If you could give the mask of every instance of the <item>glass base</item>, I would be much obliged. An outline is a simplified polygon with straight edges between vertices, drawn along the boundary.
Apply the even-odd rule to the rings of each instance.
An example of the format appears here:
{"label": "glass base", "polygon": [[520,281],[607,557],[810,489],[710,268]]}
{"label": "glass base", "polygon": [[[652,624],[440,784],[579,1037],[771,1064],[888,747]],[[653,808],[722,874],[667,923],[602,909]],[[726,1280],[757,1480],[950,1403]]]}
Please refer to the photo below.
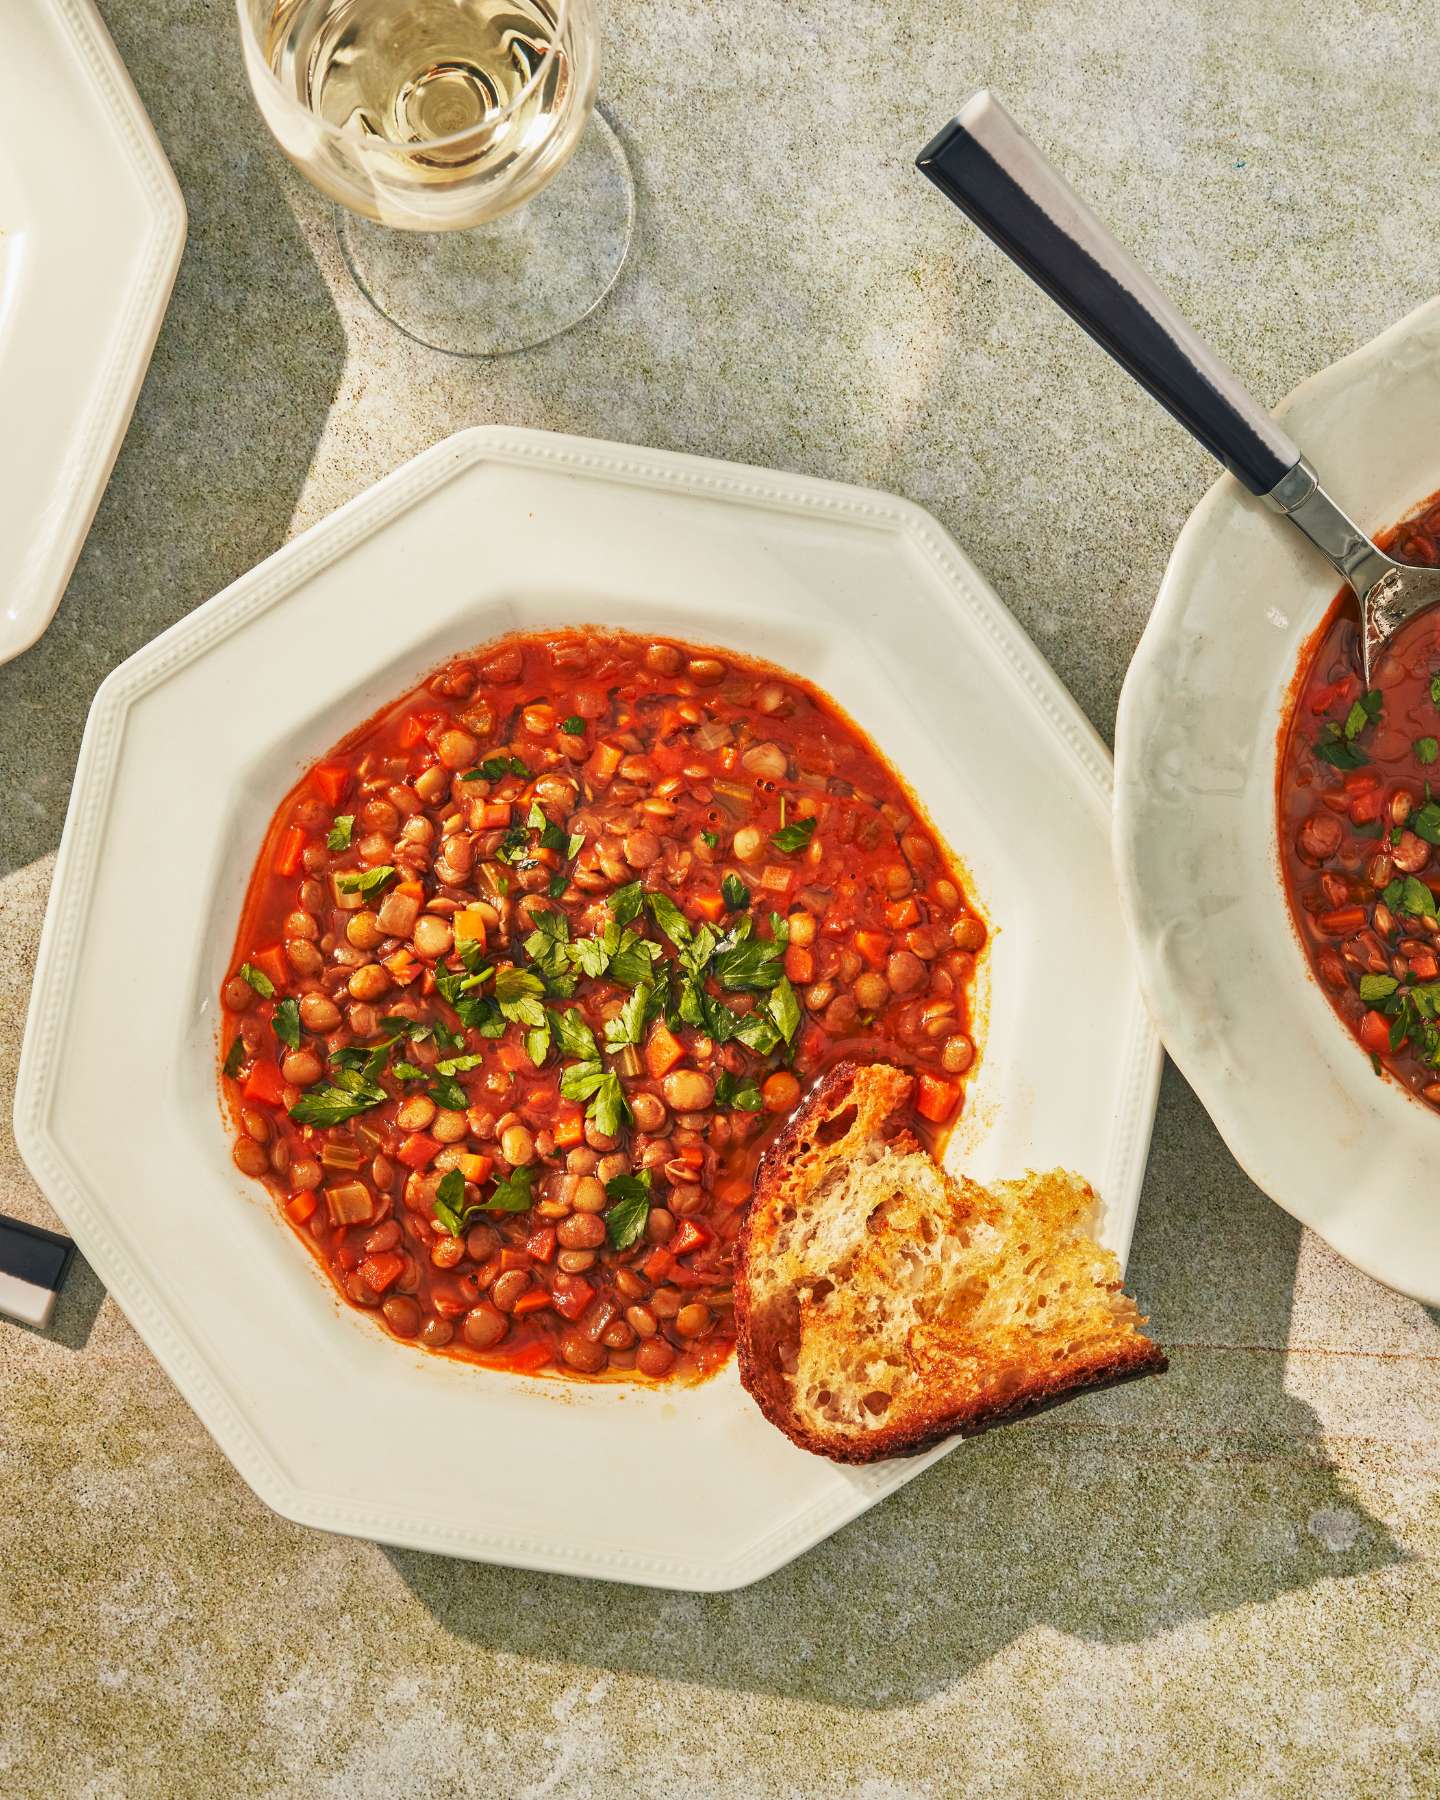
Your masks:
{"label": "glass base", "polygon": [[596,309],[615,284],[626,258],[634,226],[634,183],[623,147],[597,108],[569,160],[552,181],[522,207],[486,225],[467,230],[419,233],[385,227],[342,208],[336,208],[336,229],[344,259],[361,292],[387,321],[418,342],[456,356],[495,357],[534,347],[572,328]]}

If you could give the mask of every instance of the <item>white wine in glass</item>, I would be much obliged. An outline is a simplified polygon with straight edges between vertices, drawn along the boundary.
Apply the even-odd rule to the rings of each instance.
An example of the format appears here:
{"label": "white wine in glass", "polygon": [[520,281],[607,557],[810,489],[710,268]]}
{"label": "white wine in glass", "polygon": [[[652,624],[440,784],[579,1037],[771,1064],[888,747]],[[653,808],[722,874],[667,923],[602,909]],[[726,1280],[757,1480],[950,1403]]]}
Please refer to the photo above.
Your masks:
{"label": "white wine in glass", "polygon": [[624,261],[633,222],[633,186],[622,148],[594,107],[600,35],[593,0],[238,0],[247,69],[262,115],[287,155],[315,185],[340,204],[337,225],[346,260],[363,292],[389,320],[420,341],[458,354],[492,355],[542,342],[585,317],[609,291]]}

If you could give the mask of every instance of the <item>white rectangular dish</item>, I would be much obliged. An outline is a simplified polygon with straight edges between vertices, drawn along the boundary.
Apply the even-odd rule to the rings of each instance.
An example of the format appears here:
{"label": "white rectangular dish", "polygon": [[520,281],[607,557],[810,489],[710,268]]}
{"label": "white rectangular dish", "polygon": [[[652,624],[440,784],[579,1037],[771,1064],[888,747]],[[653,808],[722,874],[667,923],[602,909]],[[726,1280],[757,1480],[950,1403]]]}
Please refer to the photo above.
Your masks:
{"label": "white rectangular dish", "polygon": [[42,634],[60,602],[127,428],[170,294],[185,238],[185,211],[177,184],[117,52],[88,0],[21,0],[0,15],[0,415],[6,432],[0,488],[0,664],[18,655]]}
{"label": "white rectangular dish", "polygon": [[[1061,1164],[1091,1178],[1105,1200],[1099,1235],[1123,1258],[1131,1235],[1153,1116],[1160,1050],[1139,995],[1109,870],[1109,758],[1081,714],[983,581],[925,512],[881,494],[700,459],[499,428],[462,433],[423,455],[293,542],[134,657],[101,687],[87,730],[42,944],[16,1102],[16,1133],[27,1162],[104,1280],[232,1461],[267,1504],[299,1521],[404,1545],[517,1565],[688,1589],[729,1589],[767,1574],[914,1476],[938,1455],[849,1470],[802,1453],[762,1420],[730,1368],[698,1388],[587,1384],[482,1371],[399,1345],[337,1300],[265,1194],[233,1169],[216,1091],[215,1010],[253,855],[277,801],[305,764],[449,654],[515,628],[589,623],[664,633],[763,656],[806,675],[831,693],[894,761],[962,860],[993,928],[981,1063],[949,1156],[980,1178]],[[161,886],[170,933],[164,956],[143,955]]]}

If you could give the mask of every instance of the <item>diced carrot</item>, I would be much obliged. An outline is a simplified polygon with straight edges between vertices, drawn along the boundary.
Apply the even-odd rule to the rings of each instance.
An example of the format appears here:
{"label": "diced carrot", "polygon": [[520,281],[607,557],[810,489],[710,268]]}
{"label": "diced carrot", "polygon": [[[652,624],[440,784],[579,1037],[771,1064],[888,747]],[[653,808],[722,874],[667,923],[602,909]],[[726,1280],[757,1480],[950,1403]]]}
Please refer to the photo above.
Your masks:
{"label": "diced carrot", "polygon": [[684,1162],[692,1166],[703,1166],[705,1154],[703,1145],[688,1144],[679,1147],[676,1152],[676,1159]]}
{"label": "diced carrot", "polygon": [[1433,980],[1440,976],[1440,963],[1432,952],[1425,951],[1409,956],[1409,966],[1411,974],[1415,979],[1425,981]]}
{"label": "diced carrot", "polygon": [[486,940],[486,928],[484,914],[479,907],[467,907],[455,914],[453,920],[454,939],[457,943],[463,941],[475,941],[483,946]]}
{"label": "diced carrot", "polygon": [[913,896],[909,896],[902,900],[890,903],[885,908],[886,921],[893,929],[904,929],[918,924],[920,917],[918,906]]}
{"label": "diced carrot", "polygon": [[406,719],[399,732],[399,743],[402,748],[411,748],[426,738],[429,732],[443,717],[442,713],[433,712],[412,715]]}
{"label": "diced carrot", "polygon": [[271,1106],[282,1106],[285,1100],[285,1084],[277,1063],[271,1060],[257,1058],[252,1066],[243,1088],[244,1097],[248,1100]]}
{"label": "diced carrot", "polygon": [[573,1280],[564,1290],[558,1290],[553,1294],[551,1302],[555,1309],[568,1319],[577,1320],[585,1311],[595,1293],[594,1287],[582,1278]]}
{"label": "diced carrot", "polygon": [[729,1176],[717,1180],[713,1185],[713,1193],[723,1203],[730,1206],[739,1206],[744,1204],[750,1199],[752,1192],[752,1183],[749,1178],[741,1176]]}
{"label": "diced carrot", "polygon": [[584,1133],[584,1114],[577,1108],[558,1117],[553,1128],[553,1134],[556,1146],[567,1149],[577,1147],[583,1143]]}
{"label": "diced carrot", "polygon": [[477,1154],[462,1154],[456,1164],[465,1180],[477,1184],[483,1183],[490,1175],[493,1165],[493,1159],[489,1156]]}
{"label": "diced carrot", "polygon": [[726,913],[726,902],[719,892],[703,892],[690,896],[690,909],[708,922],[718,922]]}
{"label": "diced carrot", "polygon": [[685,1050],[662,1020],[657,1020],[646,1043],[644,1054],[647,1069],[652,1079],[660,1079],[684,1058]]}
{"label": "diced carrot", "polygon": [[779,895],[788,894],[794,880],[795,872],[792,868],[779,865],[767,865],[762,869],[759,886],[766,891]]}
{"label": "diced carrot", "polygon": [[671,1276],[675,1268],[674,1258],[666,1248],[658,1246],[646,1258],[641,1265],[641,1272],[653,1283],[663,1282]]}
{"label": "diced carrot", "polygon": [[813,981],[815,965],[812,951],[808,947],[792,944],[787,949],[785,957],[785,973],[792,983],[807,985]]}
{"label": "diced carrot", "polygon": [[290,971],[282,948],[278,943],[256,951],[250,959],[253,965],[261,970],[278,989],[283,989],[290,981]]}
{"label": "diced carrot", "polygon": [[1371,1053],[1382,1053],[1388,1051],[1390,1046],[1390,1022],[1383,1013],[1373,1009],[1366,1012],[1359,1028],[1359,1038],[1362,1045]]}
{"label": "diced carrot", "polygon": [[320,764],[313,770],[313,777],[323,799],[332,807],[337,807],[350,785],[352,771],[343,764]]}
{"label": "diced carrot", "polygon": [[888,934],[874,930],[862,929],[854,932],[854,945],[868,964],[873,968],[879,969],[885,965],[889,953],[890,941]]}
{"label": "diced carrot", "polygon": [[499,1252],[501,1273],[517,1269],[529,1269],[531,1259],[527,1252],[521,1249],[505,1246]]}
{"label": "diced carrot", "polygon": [[1350,802],[1349,812],[1352,822],[1357,825],[1372,823],[1379,818],[1384,798],[1379,788],[1357,794]]}
{"label": "diced carrot", "polygon": [[512,806],[508,801],[485,802],[481,809],[481,828],[492,829],[506,827],[511,822]]}
{"label": "diced carrot", "polygon": [[733,772],[739,762],[738,752],[732,744],[721,749],[717,758],[719,768],[726,773]]}
{"label": "diced carrot", "polygon": [[318,1199],[314,1191],[303,1190],[294,1194],[285,1207],[286,1215],[297,1225],[304,1225],[314,1214],[318,1205]]}
{"label": "diced carrot", "polygon": [[530,1256],[539,1262],[546,1263],[550,1262],[555,1254],[556,1244],[556,1235],[553,1227],[545,1226],[533,1232],[526,1241],[526,1249]]}
{"label": "diced carrot", "polygon": [[551,1294],[542,1286],[532,1286],[519,1297],[512,1309],[513,1315],[517,1317],[533,1313],[548,1308],[551,1304]]}
{"label": "diced carrot", "polygon": [[1349,936],[1363,929],[1367,921],[1366,909],[1360,904],[1351,904],[1330,911],[1319,916],[1317,923],[1320,929],[1328,934],[1336,936]]}
{"label": "diced carrot", "polygon": [[922,1117],[934,1123],[943,1123],[955,1109],[961,1093],[959,1084],[945,1081],[922,1070],[918,1078],[916,1089],[916,1109]]}
{"label": "diced carrot", "polygon": [[408,946],[402,946],[384,960],[384,966],[399,985],[404,986],[413,981],[422,971],[422,966]]}
{"label": "diced carrot", "polygon": [[691,753],[683,741],[654,743],[650,751],[650,758],[663,773],[671,777],[676,777],[691,759]]}
{"label": "diced carrot", "polygon": [[416,879],[397,883],[391,891],[393,894],[400,895],[417,900],[423,901],[425,893],[424,885]]}
{"label": "diced carrot", "polygon": [[712,1283],[715,1275],[693,1270],[686,1263],[674,1260],[673,1256],[670,1260],[671,1265],[665,1279],[668,1284],[684,1288],[696,1288]]}
{"label": "diced carrot", "polygon": [[392,1251],[369,1256],[360,1265],[359,1272],[366,1284],[376,1293],[382,1293],[395,1282],[405,1269],[406,1259]]}
{"label": "diced carrot", "polygon": [[404,1139],[396,1153],[397,1157],[408,1167],[414,1170],[422,1170],[428,1167],[439,1153],[441,1146],[437,1140],[423,1131],[410,1134]]}
{"label": "diced carrot", "polygon": [[1351,794],[1371,791],[1381,786],[1381,777],[1372,769],[1367,768],[1346,773],[1343,778],[1343,785],[1346,791]]}
{"label": "diced carrot", "polygon": [[282,877],[290,877],[297,873],[301,865],[302,854],[308,841],[307,834],[299,826],[291,825],[283,834],[273,866],[274,873]]}
{"label": "diced carrot", "polygon": [[603,741],[597,744],[585,767],[592,781],[601,786],[608,786],[624,757],[624,751],[616,745]]}
{"label": "diced carrot", "polygon": [[684,1255],[703,1246],[710,1241],[710,1233],[695,1220],[686,1218],[681,1220],[666,1247],[670,1254],[676,1257]]}
{"label": "diced carrot", "polygon": [[545,703],[533,703],[523,708],[522,717],[525,729],[530,735],[543,736],[555,728],[556,721],[555,707]]}
{"label": "diced carrot", "polygon": [[528,1373],[538,1370],[553,1359],[554,1346],[548,1338],[541,1338],[510,1353],[493,1359],[495,1366],[504,1368],[513,1372]]}
{"label": "diced carrot", "polygon": [[497,1060],[502,1068],[512,1073],[522,1069],[531,1069],[533,1065],[520,1044],[506,1041],[501,1043],[497,1051]]}

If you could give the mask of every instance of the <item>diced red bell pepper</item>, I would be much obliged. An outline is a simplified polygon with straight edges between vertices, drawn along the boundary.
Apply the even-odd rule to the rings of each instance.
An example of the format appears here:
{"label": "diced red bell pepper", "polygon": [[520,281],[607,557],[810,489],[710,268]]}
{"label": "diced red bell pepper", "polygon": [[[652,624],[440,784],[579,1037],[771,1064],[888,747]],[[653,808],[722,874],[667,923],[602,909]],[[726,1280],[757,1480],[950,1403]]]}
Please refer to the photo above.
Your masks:
{"label": "diced red bell pepper", "polygon": [[574,1279],[564,1290],[557,1289],[551,1297],[551,1303],[556,1311],[573,1322],[582,1316],[595,1294],[594,1286],[582,1278]]}
{"label": "diced red bell pepper", "polygon": [[686,1218],[680,1221],[666,1248],[672,1257],[684,1256],[708,1243],[712,1234],[695,1220]]}
{"label": "diced red bell pepper", "polygon": [[674,1271],[675,1261],[668,1249],[658,1245],[646,1258],[641,1265],[641,1271],[650,1282],[659,1283],[666,1281]]}
{"label": "diced red bell pepper", "polygon": [[538,1262],[549,1263],[555,1254],[556,1244],[556,1235],[553,1227],[546,1226],[534,1231],[526,1241],[525,1247],[528,1254]]}
{"label": "diced red bell pepper", "polygon": [[557,1147],[566,1149],[576,1147],[583,1143],[584,1131],[584,1119],[582,1111],[578,1108],[557,1117],[553,1130],[554,1139]]}
{"label": "diced red bell pepper", "polygon": [[512,1309],[513,1316],[519,1317],[534,1313],[549,1307],[552,1302],[552,1297],[547,1289],[542,1286],[532,1286],[517,1299]]}
{"label": "diced red bell pepper", "polygon": [[274,874],[288,878],[299,872],[303,852],[308,841],[307,834],[298,826],[291,825],[283,834],[273,866]]}
{"label": "diced red bell pepper", "polygon": [[1371,1053],[1386,1053],[1390,1047],[1390,1020],[1383,1014],[1374,1009],[1367,1011],[1359,1027],[1360,1042]]}
{"label": "diced red bell pepper", "polygon": [[282,1106],[285,1100],[285,1084],[278,1064],[271,1060],[257,1059],[252,1066],[243,1088],[244,1097],[248,1100],[271,1106]]}
{"label": "diced red bell pepper", "polygon": [[338,806],[350,782],[351,777],[350,770],[342,764],[321,764],[314,771],[314,778],[322,796],[331,807]]}
{"label": "diced red bell pepper", "polygon": [[922,1117],[934,1123],[943,1123],[954,1111],[959,1101],[961,1090],[959,1084],[942,1080],[927,1072],[921,1072],[917,1081],[915,1107]]}
{"label": "diced red bell pepper", "polygon": [[855,946],[869,966],[876,969],[884,968],[888,956],[890,947],[890,939],[887,933],[865,929],[855,930],[854,937]]}
{"label": "diced red bell pepper", "polygon": [[252,965],[266,975],[277,989],[284,989],[289,982],[290,974],[282,947],[277,943],[256,951],[250,959]]}
{"label": "diced red bell pepper", "polygon": [[662,1020],[657,1020],[646,1043],[644,1054],[647,1069],[652,1079],[660,1079],[683,1059],[686,1051]]}
{"label": "diced red bell pepper", "polygon": [[548,1338],[540,1338],[508,1354],[490,1359],[495,1366],[521,1373],[534,1372],[553,1360],[554,1346]]}
{"label": "diced red bell pepper", "polygon": [[409,1135],[403,1140],[396,1153],[398,1159],[415,1171],[426,1169],[439,1153],[441,1144],[434,1138],[425,1132],[417,1132]]}
{"label": "diced red bell pepper", "polygon": [[359,1272],[368,1287],[375,1293],[382,1293],[392,1285],[404,1271],[406,1259],[392,1251],[369,1256],[360,1264]]}

